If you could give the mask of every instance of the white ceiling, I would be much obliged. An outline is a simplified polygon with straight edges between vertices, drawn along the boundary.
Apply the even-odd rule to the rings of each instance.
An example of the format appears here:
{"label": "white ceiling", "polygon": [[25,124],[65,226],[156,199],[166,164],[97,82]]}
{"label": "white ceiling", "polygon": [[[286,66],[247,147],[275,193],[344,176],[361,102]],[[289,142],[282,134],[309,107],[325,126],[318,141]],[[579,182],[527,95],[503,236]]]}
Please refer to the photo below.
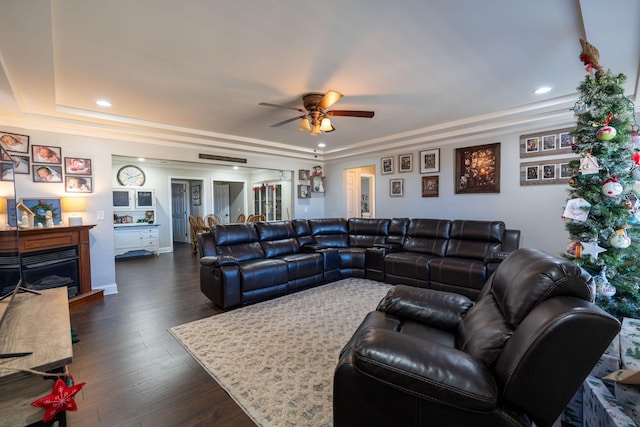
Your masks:
{"label": "white ceiling", "polygon": [[[580,54],[579,37],[585,37],[599,49],[603,66],[628,76],[625,93],[636,102],[640,63],[640,2],[636,0],[446,0],[371,0],[275,1],[253,0],[216,1],[208,0],[4,0],[0,6],[0,124],[137,140],[168,141],[192,146],[268,152],[285,156],[309,157],[320,140],[328,145],[317,153],[324,160],[438,140],[545,119],[566,120],[577,97],[576,88],[585,73]],[[257,105],[264,102],[299,108],[303,92],[331,90],[345,94],[332,109],[375,110],[375,118],[334,117],[335,132],[316,136],[297,131],[297,121],[274,129],[270,125],[298,115],[295,111]],[[535,95],[533,91],[544,84],[554,89],[546,95]],[[94,102],[101,97],[111,100],[112,108],[98,107]]]}

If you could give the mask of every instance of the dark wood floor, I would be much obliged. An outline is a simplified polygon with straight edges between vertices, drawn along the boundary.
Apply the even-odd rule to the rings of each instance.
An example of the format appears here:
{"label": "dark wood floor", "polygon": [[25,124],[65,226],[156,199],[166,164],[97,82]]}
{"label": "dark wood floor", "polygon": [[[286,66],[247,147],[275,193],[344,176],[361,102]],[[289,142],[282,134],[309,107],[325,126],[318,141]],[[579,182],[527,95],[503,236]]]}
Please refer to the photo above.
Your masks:
{"label": "dark wood floor", "polygon": [[77,398],[78,412],[68,412],[68,425],[72,427],[107,426],[255,426],[249,418],[167,331],[170,327],[213,315],[219,312],[199,290],[199,270],[198,257],[191,255],[191,246],[177,243],[172,254],[116,262],[118,294],[105,296],[103,300],[71,311],[71,322],[80,340],[73,347],[73,364],[69,367],[76,382],[87,382]]}

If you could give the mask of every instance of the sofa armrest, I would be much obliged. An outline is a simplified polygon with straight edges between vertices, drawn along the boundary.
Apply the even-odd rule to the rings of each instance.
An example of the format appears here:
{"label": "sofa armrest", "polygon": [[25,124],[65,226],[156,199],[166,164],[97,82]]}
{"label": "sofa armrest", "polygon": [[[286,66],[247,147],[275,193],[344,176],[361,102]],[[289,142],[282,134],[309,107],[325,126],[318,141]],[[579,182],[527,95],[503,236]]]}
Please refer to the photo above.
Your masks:
{"label": "sofa armrest", "polygon": [[401,391],[421,398],[438,402],[455,402],[458,407],[473,411],[489,412],[497,406],[498,398],[497,386],[493,375],[483,363],[468,354],[456,349],[433,343],[427,344],[418,338],[386,329],[368,328],[361,331],[355,343],[353,351],[353,363],[356,369],[370,378]]}
{"label": "sofa armrest", "polygon": [[313,244],[309,245],[306,245],[301,247],[301,251],[304,252],[316,252],[320,250],[330,248],[330,246],[321,244]]}
{"label": "sofa armrest", "polygon": [[205,256],[200,259],[201,266],[218,267],[232,265],[238,265],[238,261],[235,257],[229,256]]}
{"label": "sofa armrest", "polygon": [[467,297],[459,294],[431,289],[426,289],[403,285],[397,285],[390,289],[378,305],[377,310],[382,311],[403,318],[407,318],[442,329],[452,331],[456,330],[461,319],[472,306],[474,302]]}
{"label": "sofa armrest", "polygon": [[398,244],[373,244],[373,247],[376,248],[387,249],[385,250],[389,253],[395,252],[399,252],[402,248],[402,246]]}
{"label": "sofa armrest", "polygon": [[495,263],[495,262],[499,263],[506,259],[510,254],[510,252],[496,252],[488,255],[484,260],[485,263]]}

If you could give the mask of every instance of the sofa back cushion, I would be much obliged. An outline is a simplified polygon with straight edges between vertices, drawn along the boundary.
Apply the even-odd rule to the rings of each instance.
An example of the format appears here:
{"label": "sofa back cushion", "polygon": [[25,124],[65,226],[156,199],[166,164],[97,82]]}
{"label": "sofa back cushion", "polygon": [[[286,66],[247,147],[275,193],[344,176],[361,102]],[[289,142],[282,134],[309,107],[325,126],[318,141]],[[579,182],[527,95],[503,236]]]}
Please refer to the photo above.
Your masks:
{"label": "sofa back cushion", "polygon": [[293,226],[290,221],[274,221],[272,222],[257,222],[255,225],[262,248],[267,258],[271,258],[284,255],[299,253],[300,249]]}
{"label": "sofa back cushion", "polygon": [[349,246],[354,247],[369,248],[374,246],[374,244],[381,244],[385,243],[388,233],[390,219],[350,218],[348,221],[349,239]]}
{"label": "sofa back cushion", "polygon": [[315,241],[312,235],[311,229],[309,223],[307,219],[293,219],[291,223],[298,240],[300,247],[307,246],[315,244]]}
{"label": "sofa back cushion", "polygon": [[325,218],[323,219],[310,219],[308,220],[312,233],[314,239],[317,244],[330,247],[335,247],[340,248],[349,246],[348,224],[345,218]]}
{"label": "sofa back cushion", "polygon": [[522,248],[515,251],[503,261],[483,289],[477,302],[467,313],[459,324],[456,347],[468,353],[491,367],[500,356],[506,343],[520,324],[532,310],[546,300],[559,296],[571,296],[586,300],[591,300],[590,285],[593,279],[583,270],[572,262],[551,256],[537,249]]}
{"label": "sofa back cushion", "polygon": [[402,246],[405,242],[408,227],[410,219],[406,218],[391,218],[389,225],[389,229],[387,239],[385,243],[389,244]]}
{"label": "sofa back cushion", "polygon": [[446,251],[446,256],[453,257],[484,260],[489,255],[496,252],[500,252],[502,247],[502,241],[505,231],[505,224],[500,221],[484,221],[456,220],[452,222],[449,242]]}
{"label": "sofa back cushion", "polygon": [[252,222],[247,224],[232,224],[228,225],[224,224],[215,225],[212,229],[213,236],[214,236],[217,255],[222,256],[230,256],[234,257],[239,261],[244,261],[253,259],[264,258],[265,254],[259,242],[258,234]]}
{"label": "sofa back cushion", "polygon": [[451,221],[447,220],[431,219],[411,219],[408,226],[406,239],[403,247],[403,251],[422,253],[437,256],[444,256],[451,229]]}

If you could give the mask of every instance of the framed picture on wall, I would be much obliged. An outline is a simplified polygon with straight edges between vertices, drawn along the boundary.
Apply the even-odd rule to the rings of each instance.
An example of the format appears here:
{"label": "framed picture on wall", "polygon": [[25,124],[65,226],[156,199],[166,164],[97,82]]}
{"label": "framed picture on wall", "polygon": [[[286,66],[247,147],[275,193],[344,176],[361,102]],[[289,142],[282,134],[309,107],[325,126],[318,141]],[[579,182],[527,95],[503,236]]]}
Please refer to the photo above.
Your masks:
{"label": "framed picture on wall", "polygon": [[407,154],[401,154],[398,156],[399,162],[399,172],[402,173],[412,172],[413,170],[413,156],[412,152]]}
{"label": "framed picture on wall", "polygon": [[404,183],[404,179],[391,179],[390,182],[390,197],[403,197],[404,189],[403,190]]}
{"label": "framed picture on wall", "polygon": [[439,176],[423,176],[422,179],[422,197],[439,197]]}
{"label": "framed picture on wall", "polygon": [[62,164],[61,147],[48,146],[38,145],[32,145],[32,161],[35,163]]}
{"label": "framed picture on wall", "polygon": [[435,173],[439,172],[439,166],[440,162],[439,157],[440,149],[432,149],[430,150],[425,150],[420,152],[420,173],[424,174],[427,173]]}
{"label": "framed picture on wall", "polygon": [[201,204],[201,184],[197,184],[192,186],[192,205],[196,206],[200,206]]}
{"label": "framed picture on wall", "polygon": [[389,174],[393,174],[394,172],[394,156],[388,156],[386,157],[382,157],[381,160],[381,173],[382,175]]}
{"label": "framed picture on wall", "polygon": [[65,174],[74,175],[92,175],[91,159],[85,158],[65,157]]}
{"label": "framed picture on wall", "polygon": [[62,166],[44,165],[32,165],[32,172],[33,182],[46,183],[62,183]]}
{"label": "framed picture on wall", "polygon": [[500,143],[490,144],[456,149],[455,188],[455,194],[476,193],[500,193]]}
{"label": "framed picture on wall", "polygon": [[29,136],[10,133],[0,132],[0,144],[4,150],[12,152],[24,153],[29,154]]}
{"label": "framed picture on wall", "polygon": [[311,198],[311,194],[310,187],[309,185],[298,185],[298,198],[302,199],[306,199]]}

